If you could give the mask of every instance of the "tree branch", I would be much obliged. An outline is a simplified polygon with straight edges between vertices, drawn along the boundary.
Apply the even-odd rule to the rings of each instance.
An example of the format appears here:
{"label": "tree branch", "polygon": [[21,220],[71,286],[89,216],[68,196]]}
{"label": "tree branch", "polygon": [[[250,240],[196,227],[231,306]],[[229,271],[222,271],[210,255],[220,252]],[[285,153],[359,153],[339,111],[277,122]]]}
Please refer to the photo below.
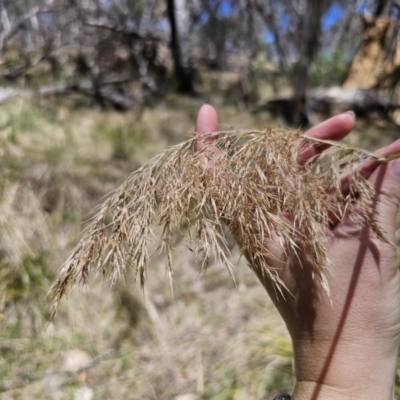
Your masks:
{"label": "tree branch", "polygon": [[150,34],[142,35],[137,31],[120,25],[118,25],[105,18],[99,19],[95,19],[90,17],[86,17],[84,21],[84,25],[88,26],[106,30],[136,39],[141,40],[152,39],[158,41],[162,41],[162,38],[155,35]]}
{"label": "tree branch", "polygon": [[281,69],[286,72],[288,66],[286,54],[284,47],[281,42],[280,36],[276,22],[276,19],[272,12],[270,7],[268,5],[268,11],[260,4],[258,0],[253,0],[255,9],[259,12],[259,14],[264,21],[267,26],[272,32],[275,38],[275,43],[279,57]]}
{"label": "tree branch", "polygon": [[0,55],[3,54],[6,49],[7,49],[8,43],[12,37],[16,35],[23,27],[25,25],[26,21],[33,17],[35,15],[42,11],[44,11],[44,7],[42,6],[35,6],[20,18],[14,26],[7,32],[5,32],[4,36],[0,38]]}

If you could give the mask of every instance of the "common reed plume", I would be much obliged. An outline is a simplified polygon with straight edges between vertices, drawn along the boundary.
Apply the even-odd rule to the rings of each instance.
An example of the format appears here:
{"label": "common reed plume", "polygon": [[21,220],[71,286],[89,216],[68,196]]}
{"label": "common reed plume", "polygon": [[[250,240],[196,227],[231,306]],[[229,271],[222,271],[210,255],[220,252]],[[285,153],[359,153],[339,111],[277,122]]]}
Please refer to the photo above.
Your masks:
{"label": "common reed plume", "polygon": [[[341,144],[308,137],[297,131],[268,127],[262,130],[219,131],[215,144],[221,151],[216,158],[212,146],[196,153],[193,148],[200,135],[194,133],[192,138],[161,153],[130,175],[126,181],[101,204],[79,242],[63,265],[58,278],[53,287],[55,311],[62,296],[75,284],[88,282],[90,277],[102,273],[112,284],[125,276],[127,266],[133,266],[142,286],[145,282],[149,255],[148,244],[157,240],[154,230],[157,226],[163,228],[158,248],[166,254],[168,271],[171,279],[173,274],[173,245],[183,238],[187,246],[200,255],[202,271],[215,259],[231,271],[228,237],[230,233],[252,268],[258,268],[282,290],[277,271],[270,264],[272,256],[268,244],[273,238],[278,239],[287,255],[293,258],[305,253],[313,263],[316,274],[328,291],[325,274],[329,266],[329,260],[322,239],[332,219],[341,220],[348,217],[356,224],[368,224],[381,240],[388,241],[385,234],[376,222],[374,215],[375,190],[356,168],[369,157],[382,162],[388,161],[365,151]],[[297,160],[299,149],[309,146],[332,145],[321,155],[300,166]],[[343,179],[347,188],[343,191]]]}

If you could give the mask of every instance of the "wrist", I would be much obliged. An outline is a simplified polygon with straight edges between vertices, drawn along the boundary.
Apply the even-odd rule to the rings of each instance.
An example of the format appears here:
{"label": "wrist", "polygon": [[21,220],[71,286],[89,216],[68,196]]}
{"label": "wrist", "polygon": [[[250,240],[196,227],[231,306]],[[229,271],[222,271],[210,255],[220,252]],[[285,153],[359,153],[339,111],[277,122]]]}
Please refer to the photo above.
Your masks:
{"label": "wrist", "polygon": [[296,383],[291,400],[315,400],[319,399],[340,400],[363,400],[367,399],[382,400],[394,400],[393,387],[381,387],[373,385],[369,385],[365,386],[361,385],[357,387],[348,388],[331,386],[327,384],[322,384],[315,382],[309,382],[304,381]]}
{"label": "wrist", "polygon": [[393,396],[395,375],[397,366],[397,348],[393,349],[385,354],[385,352],[375,352],[377,346],[372,343],[366,343],[361,339],[345,343],[340,342],[333,346],[331,340],[327,341],[308,340],[298,342],[294,341],[294,347],[296,378],[297,383],[293,395],[293,400],[312,400],[328,398],[332,400],[350,399],[355,400],[367,399],[392,400]]}

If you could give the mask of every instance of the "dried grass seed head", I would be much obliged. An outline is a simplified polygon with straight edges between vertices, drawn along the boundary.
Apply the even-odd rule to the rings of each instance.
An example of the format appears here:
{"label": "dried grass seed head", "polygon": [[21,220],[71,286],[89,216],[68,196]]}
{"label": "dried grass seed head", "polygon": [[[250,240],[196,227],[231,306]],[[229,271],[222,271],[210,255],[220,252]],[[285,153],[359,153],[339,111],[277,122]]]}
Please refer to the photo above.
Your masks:
{"label": "dried grass seed head", "polygon": [[[292,257],[303,251],[312,261],[316,272],[326,286],[325,272],[330,264],[326,250],[320,239],[328,227],[332,212],[338,218],[351,218],[359,224],[368,223],[381,240],[388,240],[374,219],[375,191],[371,184],[359,175],[356,168],[365,158],[376,156],[362,150],[333,142],[306,137],[299,131],[268,127],[262,130],[221,131],[215,144],[221,150],[216,160],[213,147],[195,153],[194,147],[199,135],[162,152],[129,176],[127,180],[101,204],[79,242],[62,267],[58,278],[52,287],[56,309],[62,296],[74,285],[88,282],[89,276],[101,273],[113,284],[124,277],[127,267],[133,267],[143,286],[145,282],[149,256],[148,243],[157,239],[153,229],[159,225],[162,229],[159,248],[167,254],[167,269],[172,280],[173,272],[172,248],[180,235],[191,248],[195,248],[202,260],[201,269],[207,269],[213,256],[231,272],[231,264],[224,225],[228,226],[232,235],[251,266],[260,268],[265,275],[279,286],[282,282],[268,261],[273,256],[268,249],[268,242],[273,234],[278,236],[285,252]],[[299,149],[326,144],[333,145],[324,155],[299,166],[297,161]],[[349,171],[350,195],[342,195],[340,178],[344,171]],[[211,168],[207,167],[208,160],[214,160]],[[355,210],[355,197],[359,199]],[[290,214],[290,221],[283,216]]]}

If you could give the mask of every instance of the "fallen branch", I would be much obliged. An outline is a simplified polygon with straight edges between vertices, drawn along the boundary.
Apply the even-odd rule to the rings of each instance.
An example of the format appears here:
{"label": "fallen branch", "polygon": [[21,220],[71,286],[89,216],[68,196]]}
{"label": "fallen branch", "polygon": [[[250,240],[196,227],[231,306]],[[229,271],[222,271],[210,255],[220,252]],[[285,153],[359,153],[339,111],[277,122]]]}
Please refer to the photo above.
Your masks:
{"label": "fallen branch", "polygon": [[346,89],[337,87],[326,89],[316,89],[310,92],[309,97],[309,107],[316,111],[328,112],[335,108],[340,111],[353,110],[357,115],[367,117],[374,113],[376,113],[383,118],[390,119],[389,112],[400,108],[400,103],[395,100],[390,94],[386,94],[374,89],[362,89],[354,88]]}
{"label": "fallen branch", "polygon": [[91,17],[86,17],[84,22],[86,26],[102,29],[125,36],[139,40],[145,40],[150,39],[158,41],[164,41],[163,38],[148,33],[145,35],[140,34],[137,30],[116,24],[115,22],[111,21],[107,18],[95,19]]}
{"label": "fallen branch", "polygon": [[[362,117],[368,119],[374,119],[378,118],[384,120],[393,122],[390,112],[400,109],[400,103],[390,95],[374,89],[346,89],[339,87],[333,87],[331,88],[320,88],[309,91],[307,98],[309,111],[314,112],[321,113],[327,116],[350,110],[354,111],[358,117]],[[278,97],[259,104],[253,111],[258,112],[268,110],[289,120],[293,111],[293,99],[290,97]]]}

